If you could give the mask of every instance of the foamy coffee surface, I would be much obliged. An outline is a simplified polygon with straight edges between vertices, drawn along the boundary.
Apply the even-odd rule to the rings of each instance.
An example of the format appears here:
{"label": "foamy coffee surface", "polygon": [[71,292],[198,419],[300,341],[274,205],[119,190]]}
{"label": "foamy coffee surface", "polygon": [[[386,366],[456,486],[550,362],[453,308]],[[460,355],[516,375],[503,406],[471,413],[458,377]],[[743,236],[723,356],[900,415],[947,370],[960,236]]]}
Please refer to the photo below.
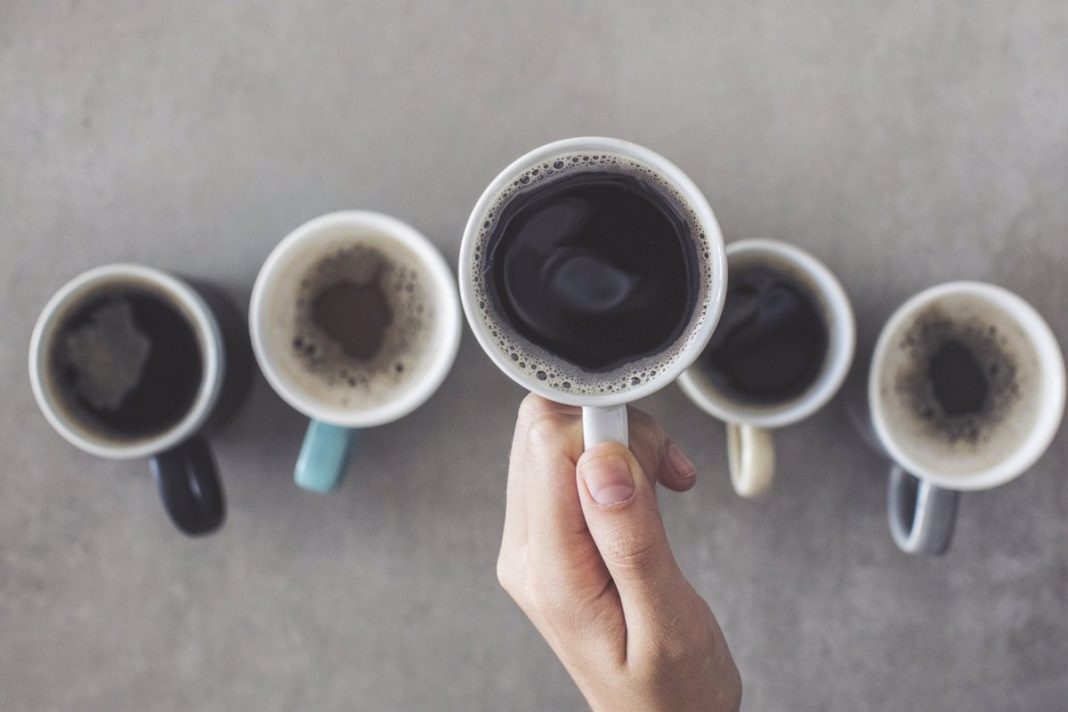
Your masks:
{"label": "foamy coffee surface", "polygon": [[[705,303],[711,279],[711,248],[697,216],[677,189],[658,172],[644,163],[622,156],[611,154],[577,152],[557,155],[529,168],[519,175],[494,200],[482,217],[473,252],[476,271],[473,282],[474,300],[479,318],[500,352],[507,354],[515,366],[553,389],[580,395],[619,394],[638,387],[663,369],[671,367],[692,342],[708,315]],[[695,298],[696,306],[680,337],[658,354],[630,362],[609,371],[593,372],[552,354],[521,335],[498,310],[490,291],[491,270],[489,244],[501,214],[510,201],[528,191],[536,190],[555,180],[585,172],[607,172],[634,176],[655,187],[684,219],[695,244],[699,288]]]}
{"label": "foamy coffee surface", "polygon": [[1011,455],[1031,432],[1037,416],[1038,356],[1026,335],[1006,314],[971,297],[950,297],[919,312],[895,335],[880,384],[880,394],[886,406],[887,424],[899,446],[908,451],[911,457],[930,469],[947,474],[967,474],[996,465]]}
{"label": "foamy coffee surface", "polygon": [[297,387],[320,403],[343,408],[370,408],[385,402],[405,388],[426,365],[435,305],[430,302],[427,278],[414,255],[405,246],[372,237],[342,238],[293,260],[274,297],[272,329],[282,367]]}

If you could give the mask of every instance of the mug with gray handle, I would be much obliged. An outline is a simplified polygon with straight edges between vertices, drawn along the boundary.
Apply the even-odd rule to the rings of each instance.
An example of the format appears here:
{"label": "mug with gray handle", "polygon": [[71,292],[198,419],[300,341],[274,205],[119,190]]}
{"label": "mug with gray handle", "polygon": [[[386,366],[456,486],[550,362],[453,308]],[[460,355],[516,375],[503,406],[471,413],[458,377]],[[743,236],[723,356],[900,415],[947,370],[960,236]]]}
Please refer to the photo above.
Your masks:
{"label": "mug with gray handle", "polygon": [[872,425],[881,446],[892,460],[888,482],[887,516],[892,537],[901,550],[913,554],[943,554],[952,540],[961,492],[993,488],[1013,480],[1029,469],[1046,450],[1060,426],[1065,404],[1065,364],[1053,332],[1034,307],[1010,291],[988,283],[963,281],[941,284],[918,293],[898,308],[882,329],[874,351],[868,379],[868,400]]}

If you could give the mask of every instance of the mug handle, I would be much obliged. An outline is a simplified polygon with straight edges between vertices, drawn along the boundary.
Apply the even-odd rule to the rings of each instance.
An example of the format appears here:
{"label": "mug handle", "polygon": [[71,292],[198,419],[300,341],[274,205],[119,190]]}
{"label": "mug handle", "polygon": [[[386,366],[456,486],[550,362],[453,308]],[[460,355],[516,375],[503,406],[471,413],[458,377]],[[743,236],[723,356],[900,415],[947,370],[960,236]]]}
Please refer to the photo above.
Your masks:
{"label": "mug handle", "polygon": [[171,519],[182,532],[190,536],[207,534],[218,528],[225,518],[225,503],[222,489],[213,457],[205,439],[200,436],[194,436],[170,450],[157,454],[150,459],[150,469],[157,484],[162,501]]}
{"label": "mug handle", "polygon": [[762,494],[769,489],[774,479],[775,461],[775,452],[772,432],[768,429],[745,424],[726,422],[729,473],[735,491],[740,497],[751,498]]}
{"label": "mug handle", "polygon": [[313,419],[309,425],[299,454],[294,473],[294,480],[299,487],[312,492],[325,493],[330,492],[338,486],[343,478],[356,440],[357,430],[330,424]]}
{"label": "mug handle", "polygon": [[895,463],[891,467],[888,482],[888,501],[887,514],[892,537],[899,548],[906,553],[940,555],[947,551],[951,542],[960,499],[959,492],[938,487],[914,476]]}
{"label": "mug handle", "polygon": [[617,442],[629,448],[627,405],[616,405],[614,406],[583,406],[582,413],[584,444],[585,450],[603,442]]}

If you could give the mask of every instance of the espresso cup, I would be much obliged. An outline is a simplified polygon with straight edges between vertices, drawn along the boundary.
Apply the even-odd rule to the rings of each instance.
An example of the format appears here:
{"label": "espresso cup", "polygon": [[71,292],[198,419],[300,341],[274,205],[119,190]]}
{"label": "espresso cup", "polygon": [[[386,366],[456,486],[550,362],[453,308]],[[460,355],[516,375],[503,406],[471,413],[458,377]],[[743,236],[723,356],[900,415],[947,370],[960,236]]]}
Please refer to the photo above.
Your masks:
{"label": "espresso cup", "polygon": [[461,330],[460,311],[452,273],[434,245],[412,227],[392,217],[369,211],[343,211],[320,216],[296,228],[275,247],[261,268],[251,296],[249,322],[254,354],[269,384],[285,402],[311,419],[295,468],[295,481],[302,489],[325,493],[335,488],[344,476],[359,429],[388,424],[410,413],[430,398],[447,376],[458,350]]}
{"label": "espresso cup", "polygon": [[113,264],[89,270],[64,285],[46,304],[33,331],[29,354],[30,381],[36,401],[49,424],[70,443],[91,454],[110,459],[148,459],[167,513],[180,530],[189,535],[205,534],[219,528],[225,517],[223,489],[204,433],[233,415],[247,391],[248,380],[227,363],[248,350],[243,320],[225,298],[205,285],[191,286],[188,282],[153,268],[129,264]]}
{"label": "espresso cup", "polygon": [[1048,448],[1061,422],[1065,401],[1065,367],[1062,353],[1049,326],[1030,304],[1003,288],[986,283],[962,281],[938,285],[913,296],[895,311],[879,334],[869,373],[868,398],[872,425],[879,442],[892,461],[888,483],[888,519],[892,537],[901,550],[913,554],[940,554],[949,549],[961,492],[993,488],[1013,480],[1029,469]]}
{"label": "espresso cup", "polygon": [[726,268],[722,239],[717,220],[701,191],[678,167],[647,148],[613,138],[585,137],[558,141],[534,149],[505,168],[481,194],[467,222],[459,255],[460,294],[466,317],[480,345],[499,368],[523,388],[556,402],[582,407],[585,447],[609,440],[629,444],[626,403],[651,394],[673,381],[698,355],[714,329],[724,300]]}
{"label": "espresso cup", "polygon": [[766,239],[748,239],[728,244],[726,251],[730,277],[724,310],[715,332],[698,360],[677,380],[682,390],[699,408],[726,423],[729,473],[737,495],[751,498],[768,490],[774,480],[775,458],[772,430],[799,422],[823,407],[841,387],[853,358],[855,342],[854,315],[847,295],[831,271],[812,255],[787,243]]}

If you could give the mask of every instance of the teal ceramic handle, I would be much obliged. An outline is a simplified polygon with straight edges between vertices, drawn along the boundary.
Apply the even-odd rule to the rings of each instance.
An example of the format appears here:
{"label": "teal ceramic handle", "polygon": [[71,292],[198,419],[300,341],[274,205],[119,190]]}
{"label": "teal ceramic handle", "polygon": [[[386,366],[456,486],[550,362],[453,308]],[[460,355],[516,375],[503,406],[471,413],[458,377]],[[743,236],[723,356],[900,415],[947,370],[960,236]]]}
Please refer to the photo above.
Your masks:
{"label": "teal ceramic handle", "polygon": [[351,451],[355,443],[357,430],[333,425],[312,419],[309,425],[296,465],[294,478],[297,485],[306,490],[321,493],[326,493],[336,488],[343,478]]}

